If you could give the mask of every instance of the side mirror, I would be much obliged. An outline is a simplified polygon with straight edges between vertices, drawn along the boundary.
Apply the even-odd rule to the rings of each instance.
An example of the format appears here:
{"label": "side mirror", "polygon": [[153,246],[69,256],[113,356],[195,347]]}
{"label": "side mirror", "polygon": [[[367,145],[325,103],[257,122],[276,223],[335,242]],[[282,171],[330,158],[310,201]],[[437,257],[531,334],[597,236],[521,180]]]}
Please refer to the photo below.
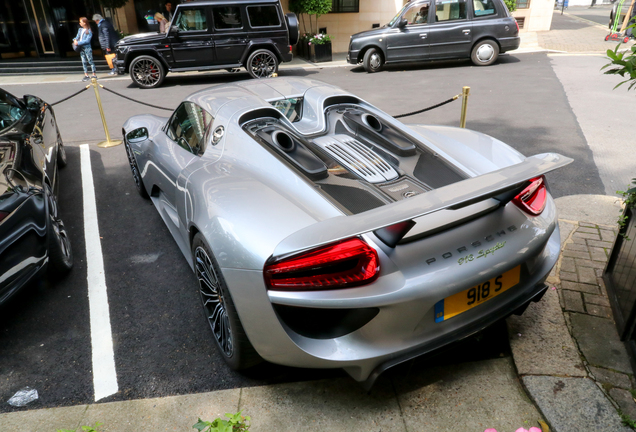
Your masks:
{"label": "side mirror", "polygon": [[147,139],[148,139],[148,130],[144,127],[133,130],[126,135],[126,140],[130,143],[135,143],[143,141]]}
{"label": "side mirror", "polygon": [[169,34],[171,35],[178,36],[179,34],[179,30],[178,26],[174,25],[173,24],[170,28]]}
{"label": "side mirror", "polygon": [[408,22],[405,18],[401,18],[398,23],[398,28],[402,29],[403,28],[408,24]]}
{"label": "side mirror", "polygon": [[40,99],[35,96],[31,95],[24,95],[23,100],[23,102],[27,108],[31,110],[40,108]]}

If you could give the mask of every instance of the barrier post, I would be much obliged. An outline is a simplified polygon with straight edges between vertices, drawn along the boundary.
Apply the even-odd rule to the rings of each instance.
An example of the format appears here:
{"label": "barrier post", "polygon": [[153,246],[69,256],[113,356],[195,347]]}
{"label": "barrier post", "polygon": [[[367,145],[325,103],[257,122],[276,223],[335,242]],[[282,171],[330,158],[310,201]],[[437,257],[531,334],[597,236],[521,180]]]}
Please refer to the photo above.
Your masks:
{"label": "barrier post", "polygon": [[123,140],[111,140],[106,121],[102,105],[101,98],[99,93],[98,86],[102,85],[98,84],[96,78],[91,78],[91,84],[94,88],[96,99],[104,129],[106,137],[106,141],[101,142],[97,144],[98,147],[105,148],[116,146],[122,144]]}
{"label": "barrier post", "polygon": [[467,104],[468,98],[470,91],[470,87],[466,86],[465,85],[462,89],[462,105],[461,110],[460,125],[461,129],[466,127],[466,122]]}

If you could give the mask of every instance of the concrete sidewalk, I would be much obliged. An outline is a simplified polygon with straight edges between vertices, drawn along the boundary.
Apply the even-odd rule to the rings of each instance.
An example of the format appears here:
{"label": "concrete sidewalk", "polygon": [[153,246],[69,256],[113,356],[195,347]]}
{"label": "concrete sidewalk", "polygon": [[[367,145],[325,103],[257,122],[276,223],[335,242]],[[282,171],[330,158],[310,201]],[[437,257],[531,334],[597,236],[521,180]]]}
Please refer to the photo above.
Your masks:
{"label": "concrete sidewalk", "polygon": [[630,394],[634,380],[626,353],[618,339],[600,275],[615,236],[615,221],[620,209],[619,201],[611,196],[581,195],[556,199],[559,210],[563,252],[549,280],[554,286],[539,303],[531,305],[523,316],[508,318],[508,329],[513,358],[488,359],[464,364],[450,372],[442,366],[413,368],[381,380],[368,394],[349,378],[293,383],[142,400],[93,404],[59,408],[20,411],[0,415],[0,430],[16,432],[52,432],[59,428],[73,429],[100,421],[104,432],[153,431],[189,431],[199,417],[208,420],[241,410],[252,418],[252,431],[372,431],[482,431],[491,427],[502,432],[548,424],[552,432],[591,431],[626,432],[632,429],[623,425],[618,410],[634,419],[636,415],[636,404]]}

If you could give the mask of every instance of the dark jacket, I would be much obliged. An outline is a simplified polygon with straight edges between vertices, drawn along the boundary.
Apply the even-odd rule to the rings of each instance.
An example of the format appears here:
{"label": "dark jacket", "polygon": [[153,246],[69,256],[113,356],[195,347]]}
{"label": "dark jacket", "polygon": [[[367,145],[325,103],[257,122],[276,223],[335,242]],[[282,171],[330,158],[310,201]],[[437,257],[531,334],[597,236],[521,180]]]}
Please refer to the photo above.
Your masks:
{"label": "dark jacket", "polygon": [[118,34],[111,23],[105,19],[102,19],[98,25],[98,33],[99,43],[105,54],[108,49],[114,50],[116,43],[119,39]]}

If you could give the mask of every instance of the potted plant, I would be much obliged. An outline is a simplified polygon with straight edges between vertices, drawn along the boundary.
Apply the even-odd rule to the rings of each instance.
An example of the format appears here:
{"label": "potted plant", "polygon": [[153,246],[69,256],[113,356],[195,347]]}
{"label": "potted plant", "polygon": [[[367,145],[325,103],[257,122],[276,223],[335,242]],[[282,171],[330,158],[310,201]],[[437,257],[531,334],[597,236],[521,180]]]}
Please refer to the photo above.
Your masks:
{"label": "potted plant", "polygon": [[331,37],[326,34],[319,33],[314,35],[309,41],[308,44],[310,52],[309,60],[313,62],[326,62],[332,60],[332,50]]}
{"label": "potted plant", "polygon": [[[299,18],[299,23],[302,23],[303,35],[299,40],[297,48],[297,55],[311,60],[312,56],[312,51],[310,41],[316,36],[318,27],[318,18],[323,15],[331,11],[332,7],[332,0],[289,0],[289,10],[297,14]],[[317,50],[321,53],[328,48],[322,47]],[[331,40],[329,37],[329,52],[331,49]],[[305,16],[308,16],[309,26],[305,17]],[[326,45],[326,41],[318,44]]]}

